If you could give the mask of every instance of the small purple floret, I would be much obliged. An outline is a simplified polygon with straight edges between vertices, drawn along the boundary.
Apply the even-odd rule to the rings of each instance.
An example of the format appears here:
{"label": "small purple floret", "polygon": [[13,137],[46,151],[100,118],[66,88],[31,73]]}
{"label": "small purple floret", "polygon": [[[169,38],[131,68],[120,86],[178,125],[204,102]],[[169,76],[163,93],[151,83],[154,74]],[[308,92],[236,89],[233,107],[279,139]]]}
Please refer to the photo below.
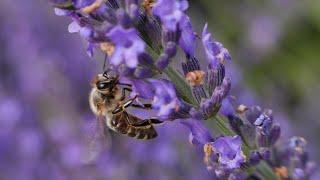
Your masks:
{"label": "small purple floret", "polygon": [[189,119],[181,121],[183,122],[181,123],[185,125],[190,129],[191,132],[189,137],[190,142],[194,145],[200,146],[204,146],[207,143],[209,143],[213,141],[214,140],[209,131],[203,124],[201,121],[194,119]]}
{"label": "small purple floret", "polygon": [[231,56],[226,48],[222,47],[224,46],[219,42],[213,40],[211,33],[208,32],[208,27],[207,23],[204,27],[202,34],[202,40],[204,48],[206,53],[207,59],[211,66],[215,67],[218,66],[219,63],[223,63],[225,61],[229,61],[231,60]]}
{"label": "small purple floret", "polygon": [[142,40],[141,40],[137,34],[136,30],[132,29],[125,29],[120,26],[115,26],[108,34],[108,36],[115,45],[115,51],[112,56],[111,59],[111,63],[116,66],[120,65],[121,63],[125,63],[127,67],[131,68],[135,68],[138,64],[138,55],[144,52],[145,45]]}
{"label": "small purple floret", "polygon": [[163,80],[153,80],[152,83],[155,88],[155,95],[153,99],[153,104],[152,104],[154,109],[158,110],[158,116],[163,117],[167,116],[174,111],[176,111],[179,107],[179,101],[177,97],[175,89],[173,85],[167,81]]}
{"label": "small purple floret", "polygon": [[213,145],[215,152],[219,154],[219,161],[221,165],[228,169],[232,169],[239,168],[241,164],[245,161],[245,158],[241,150],[242,141],[241,140],[240,136],[236,136],[232,137],[222,137],[218,138],[214,143],[213,141]]}
{"label": "small purple floret", "polygon": [[191,21],[190,23],[190,18],[187,16],[183,16],[179,24],[179,27],[181,31],[181,36],[179,40],[179,44],[186,54],[192,57],[194,56],[194,54],[196,46],[196,38],[195,33],[192,28]]}
{"label": "small purple floret", "polygon": [[179,23],[185,14],[184,15],[184,11],[188,8],[188,1],[184,0],[158,0],[155,4],[153,8],[153,13],[160,18],[165,28],[170,31],[176,31]]}

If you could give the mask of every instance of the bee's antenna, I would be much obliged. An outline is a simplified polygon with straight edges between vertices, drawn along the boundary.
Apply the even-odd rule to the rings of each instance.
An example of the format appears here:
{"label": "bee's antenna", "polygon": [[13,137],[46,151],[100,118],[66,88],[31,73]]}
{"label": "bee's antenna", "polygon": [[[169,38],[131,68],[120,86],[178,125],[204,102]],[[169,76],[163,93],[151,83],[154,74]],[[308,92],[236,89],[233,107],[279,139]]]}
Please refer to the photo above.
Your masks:
{"label": "bee's antenna", "polygon": [[105,55],[103,66],[103,72],[107,71],[106,70],[106,65],[107,57],[109,56]]}
{"label": "bee's antenna", "polygon": [[107,68],[107,63],[108,57],[109,56],[105,55],[103,66],[103,76],[107,78],[109,75],[108,74],[112,71],[112,67],[110,67],[110,63],[108,67]]}
{"label": "bee's antenna", "polygon": [[111,70],[109,67],[108,69],[104,69],[103,74],[103,76],[107,78],[109,73]]}

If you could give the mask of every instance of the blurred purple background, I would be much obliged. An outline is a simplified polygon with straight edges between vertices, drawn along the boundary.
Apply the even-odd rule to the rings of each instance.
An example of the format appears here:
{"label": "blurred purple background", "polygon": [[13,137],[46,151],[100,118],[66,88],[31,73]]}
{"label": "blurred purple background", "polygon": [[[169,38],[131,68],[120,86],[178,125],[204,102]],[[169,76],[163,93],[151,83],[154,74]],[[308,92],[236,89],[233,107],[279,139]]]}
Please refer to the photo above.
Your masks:
{"label": "blurred purple background", "polygon": [[[88,102],[89,84],[92,77],[101,70],[101,61],[92,60],[85,54],[85,47],[78,35],[69,34],[67,30],[68,19],[54,15],[53,9],[46,1],[38,0],[21,1],[1,0],[0,5],[0,53],[0,179],[160,179],[213,179],[213,175],[207,172],[201,158],[193,147],[188,144],[188,131],[173,123],[164,127],[159,127],[159,138],[150,142],[142,142],[112,133],[112,146],[100,155],[95,164],[84,164],[86,151],[85,136],[86,124],[96,120],[89,108]],[[320,17],[315,12],[312,2],[306,3],[304,7],[295,1],[272,1],[266,4],[247,1],[243,4],[239,2],[216,2],[202,0],[198,2],[191,2],[190,14],[199,30],[207,19],[217,39],[223,42],[233,55],[234,63],[228,66],[233,83],[233,94],[237,95],[240,102],[250,105],[258,103],[262,106],[274,109],[276,113],[276,121],[280,122],[284,130],[283,137],[289,137],[293,134],[306,137],[309,143],[312,158],[319,160],[319,143],[317,139],[319,125],[319,73],[319,52],[314,52],[320,43],[312,42],[320,39]],[[298,29],[292,32],[285,27],[300,28],[307,25],[306,29]],[[306,39],[296,37],[303,35]],[[307,34],[312,32],[313,36]]]}

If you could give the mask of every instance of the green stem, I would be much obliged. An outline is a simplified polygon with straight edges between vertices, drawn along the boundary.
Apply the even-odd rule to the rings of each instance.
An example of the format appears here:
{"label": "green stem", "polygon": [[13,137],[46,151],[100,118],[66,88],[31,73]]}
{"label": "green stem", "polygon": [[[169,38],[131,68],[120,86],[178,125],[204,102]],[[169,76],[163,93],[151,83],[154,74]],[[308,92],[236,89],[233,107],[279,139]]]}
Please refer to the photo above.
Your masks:
{"label": "green stem", "polygon": [[257,166],[257,171],[267,180],[280,180],[280,179],[274,172],[268,164],[264,161],[263,161],[258,165]]}
{"label": "green stem", "polygon": [[[164,71],[169,78],[175,85],[179,96],[185,101],[195,106],[199,106],[198,105],[193,96],[190,87],[182,76],[176,71],[173,68],[169,67],[168,68],[164,70]],[[224,135],[228,136],[232,136],[236,135],[236,133],[232,131],[225,120],[226,118],[220,115],[215,116],[208,119],[213,119],[215,120],[215,124],[218,130]],[[262,161],[256,168],[259,173],[263,176],[265,180],[278,180],[279,178],[273,171],[269,165],[266,162]],[[250,148],[246,143],[243,143],[242,149],[245,155],[249,155],[251,149]]]}
{"label": "green stem", "polygon": [[184,78],[179,74],[173,68],[169,66],[164,71],[165,73],[173,83],[174,83],[177,90],[178,94],[182,99],[188,103],[189,103],[195,106],[199,106],[193,97],[192,91],[191,91],[190,87],[185,80],[185,78]]}

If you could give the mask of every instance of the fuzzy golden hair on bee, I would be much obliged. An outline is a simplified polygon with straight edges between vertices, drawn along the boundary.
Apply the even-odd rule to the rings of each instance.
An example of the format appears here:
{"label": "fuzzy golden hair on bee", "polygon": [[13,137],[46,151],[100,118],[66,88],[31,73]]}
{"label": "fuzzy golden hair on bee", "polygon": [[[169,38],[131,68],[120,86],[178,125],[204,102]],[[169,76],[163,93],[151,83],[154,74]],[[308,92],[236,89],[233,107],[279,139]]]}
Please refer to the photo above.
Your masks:
{"label": "fuzzy golden hair on bee", "polygon": [[93,87],[95,87],[99,80],[98,75],[97,75],[91,80],[90,85]]}
{"label": "fuzzy golden hair on bee", "polygon": [[96,116],[100,116],[102,115],[103,117],[104,113],[104,99],[98,94],[96,89],[92,89],[89,95],[89,104],[92,111]]}

